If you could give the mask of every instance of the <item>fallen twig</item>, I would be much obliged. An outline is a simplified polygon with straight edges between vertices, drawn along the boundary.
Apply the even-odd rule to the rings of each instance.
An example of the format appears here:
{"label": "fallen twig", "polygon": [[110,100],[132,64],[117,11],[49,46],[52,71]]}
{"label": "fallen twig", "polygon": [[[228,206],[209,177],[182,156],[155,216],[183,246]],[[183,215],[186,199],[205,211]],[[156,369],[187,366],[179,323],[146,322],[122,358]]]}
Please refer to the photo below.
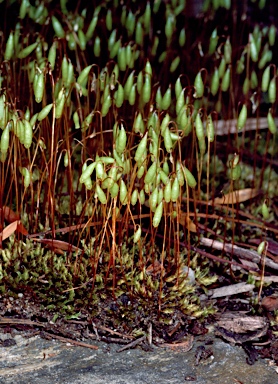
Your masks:
{"label": "fallen twig", "polygon": [[141,337],[124,346],[118,350],[117,351],[117,352],[121,352],[125,350],[133,348],[142,342],[146,340],[146,336],[145,335]]}
{"label": "fallen twig", "polygon": [[79,346],[96,350],[98,349],[98,347],[90,344],[74,340],[60,336],[46,332],[42,331],[44,332],[41,332],[41,336],[47,339],[53,339],[53,338],[65,343],[68,343]]}
{"label": "fallen twig", "polygon": [[[259,254],[255,251],[246,249],[232,244],[223,243],[219,241],[211,239],[205,238],[201,238],[200,240],[201,244],[215,249],[222,250],[226,252],[244,259],[251,260],[252,262],[259,263],[261,262],[261,258]],[[276,270],[278,270],[278,264],[266,257],[265,260],[265,265]]]}

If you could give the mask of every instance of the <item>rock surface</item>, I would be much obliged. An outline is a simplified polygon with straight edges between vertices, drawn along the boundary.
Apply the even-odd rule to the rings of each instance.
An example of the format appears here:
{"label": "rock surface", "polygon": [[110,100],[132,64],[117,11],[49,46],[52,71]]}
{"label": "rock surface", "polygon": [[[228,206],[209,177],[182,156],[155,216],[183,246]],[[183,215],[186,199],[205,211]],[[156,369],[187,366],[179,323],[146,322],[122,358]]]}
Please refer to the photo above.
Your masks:
{"label": "rock surface", "polygon": [[[267,360],[259,360],[252,366],[246,364],[246,354],[240,346],[234,346],[214,337],[212,345],[206,345],[205,341],[208,336],[197,337],[194,341],[192,349],[187,352],[176,352],[169,349],[156,348],[152,351],[146,352],[139,348],[117,352],[122,346],[100,342],[92,343],[98,346],[98,350],[75,346],[52,340],[47,340],[34,336],[28,339],[18,334],[12,336],[8,334],[0,334],[0,339],[7,340],[1,345],[9,345],[9,339],[17,343],[8,347],[0,346],[0,383],[7,384],[15,383],[20,384],[85,384],[89,383],[100,384],[137,384],[141,383],[152,384],[179,384],[186,382],[197,384],[229,384],[234,383],[253,384],[269,384],[278,382],[277,367],[271,366],[271,362]],[[212,355],[202,359],[196,364],[196,350],[210,350]]]}

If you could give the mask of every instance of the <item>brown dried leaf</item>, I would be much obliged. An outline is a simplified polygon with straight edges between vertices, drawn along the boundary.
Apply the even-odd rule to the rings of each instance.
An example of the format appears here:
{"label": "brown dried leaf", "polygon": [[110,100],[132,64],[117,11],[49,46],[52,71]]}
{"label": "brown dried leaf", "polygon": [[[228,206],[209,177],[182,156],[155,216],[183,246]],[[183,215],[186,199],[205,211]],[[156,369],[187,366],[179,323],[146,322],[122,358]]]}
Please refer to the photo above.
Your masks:
{"label": "brown dried leaf", "polygon": [[179,224],[180,224],[187,227],[191,232],[195,232],[196,234],[197,230],[196,225],[194,223],[188,216],[187,213],[182,212],[180,216],[178,218]]}
{"label": "brown dried leaf", "polygon": [[266,296],[268,297],[264,297],[262,301],[262,306],[268,311],[273,311],[278,309],[278,297],[274,296]]}
{"label": "brown dried leaf", "polygon": [[0,208],[0,216],[2,212],[3,214],[4,220],[9,221],[7,222],[11,223],[15,221],[20,219],[20,216],[7,206],[2,206],[4,207]]}
{"label": "brown dried leaf", "polygon": [[21,222],[18,220],[10,224],[6,227],[3,230],[0,234],[0,237],[1,241],[2,241],[11,236],[17,229],[18,225]]}
{"label": "brown dried leaf", "polygon": [[164,343],[159,346],[164,347],[166,347],[176,352],[187,352],[192,349],[194,340],[194,337],[191,335],[189,335],[188,339],[182,342],[174,343]]}
{"label": "brown dried leaf", "polygon": [[60,240],[50,239],[46,239],[32,238],[32,240],[45,244],[51,248],[59,249],[65,251],[69,252],[72,251],[82,251],[81,249],[67,242],[62,241]]}
{"label": "brown dried leaf", "polygon": [[227,204],[225,205],[240,203],[251,199],[258,195],[260,192],[257,190],[253,188],[247,188],[245,189],[237,190],[224,195],[223,197],[214,199],[209,201],[208,204]]}
{"label": "brown dried leaf", "polygon": [[155,260],[152,264],[147,267],[146,272],[149,276],[150,275],[156,276],[161,274],[160,273],[164,271],[164,268],[159,261]]}

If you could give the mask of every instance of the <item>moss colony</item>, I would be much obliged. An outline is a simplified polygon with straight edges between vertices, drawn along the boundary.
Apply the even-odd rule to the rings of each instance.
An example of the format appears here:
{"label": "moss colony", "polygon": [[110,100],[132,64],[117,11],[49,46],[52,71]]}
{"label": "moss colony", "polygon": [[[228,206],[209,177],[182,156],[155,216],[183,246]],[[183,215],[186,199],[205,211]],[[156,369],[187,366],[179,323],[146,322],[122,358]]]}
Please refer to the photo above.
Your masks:
{"label": "moss colony", "polygon": [[[0,221],[3,241],[0,253],[0,289],[4,295],[16,295],[21,292],[40,302],[43,307],[57,314],[71,315],[85,311],[94,316],[113,316],[119,324],[123,319],[140,330],[150,321],[169,323],[177,316],[204,317],[213,311],[211,307],[200,306],[199,295],[218,279],[218,274],[229,275],[229,265],[216,263],[200,254],[196,248],[201,235],[212,236],[224,235],[224,241],[245,241],[250,235],[250,227],[239,227],[238,212],[245,208],[234,200],[232,207],[221,213],[222,221],[215,218],[212,202],[214,198],[244,189],[250,192],[246,200],[259,195],[249,206],[259,222],[262,218],[261,205],[265,204],[269,222],[274,218],[272,208],[277,175],[273,158],[277,155],[276,114],[276,28],[267,17],[275,5],[256,1],[240,6],[228,1],[205,1],[195,10],[197,2],[180,0],[147,2],[91,1],[80,1],[73,6],[64,1],[34,1],[1,1],[1,55],[0,100],[1,156]],[[8,225],[19,219],[20,214],[21,221],[15,233]],[[252,235],[262,237],[261,227]],[[266,17],[263,26],[259,17]]]}

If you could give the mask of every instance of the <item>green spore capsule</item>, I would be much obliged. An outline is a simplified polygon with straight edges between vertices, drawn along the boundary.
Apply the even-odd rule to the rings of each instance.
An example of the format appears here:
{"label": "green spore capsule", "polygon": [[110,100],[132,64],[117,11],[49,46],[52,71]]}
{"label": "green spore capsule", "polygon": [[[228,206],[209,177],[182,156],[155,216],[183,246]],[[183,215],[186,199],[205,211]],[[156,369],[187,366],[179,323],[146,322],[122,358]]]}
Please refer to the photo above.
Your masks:
{"label": "green spore capsule", "polygon": [[163,212],[163,202],[161,202],[157,207],[154,214],[153,219],[153,225],[155,228],[158,227],[161,221],[162,216]]}
{"label": "green spore capsule", "polygon": [[149,75],[148,74],[145,78],[145,80],[142,91],[142,99],[144,104],[148,103],[150,101],[151,95],[151,80]]}
{"label": "green spore capsule", "polygon": [[153,162],[151,166],[149,168],[145,176],[144,181],[145,184],[151,184],[155,179],[157,171],[157,163],[155,162]]}
{"label": "green spore capsule", "polygon": [[247,119],[247,108],[245,104],[243,104],[242,108],[239,114],[238,119],[237,126],[238,130],[240,130],[245,126]]}
{"label": "green spore capsule", "polygon": [[268,220],[270,216],[270,215],[267,203],[266,204],[266,199],[262,205],[261,209],[264,220]]}
{"label": "green spore capsule", "polygon": [[219,74],[219,72],[217,68],[215,68],[212,78],[211,83],[211,92],[214,97],[217,93],[218,93],[220,81]]}
{"label": "green spore capsule", "polygon": [[144,152],[146,151],[147,145],[147,140],[148,134],[146,131],[146,133],[141,140],[136,150],[135,155],[134,157],[136,162],[139,162],[143,156]]}
{"label": "green spore capsule", "polygon": [[121,179],[120,184],[120,201],[122,205],[126,205],[127,203],[127,199],[128,201],[127,196],[128,196],[127,189],[125,182]]}
{"label": "green spore capsule", "polygon": [[121,123],[121,128],[119,129],[118,136],[116,140],[116,150],[119,155],[121,155],[124,151],[126,149],[127,137],[126,132],[122,124]]}
{"label": "green spore capsule", "polygon": [[107,200],[106,196],[104,192],[99,185],[98,183],[96,186],[96,195],[99,201],[103,204],[107,204]]}
{"label": "green spore capsule", "polygon": [[277,29],[275,25],[273,23],[269,28],[268,37],[269,41],[269,45],[272,46],[274,46],[276,37],[276,33]]}
{"label": "green spore capsule", "polygon": [[180,195],[180,186],[179,182],[178,177],[175,177],[175,178],[172,184],[171,195],[171,200],[172,202],[176,202],[178,199]]}
{"label": "green spore capsule", "polygon": [[271,103],[275,103],[276,99],[276,76],[274,76],[271,80],[269,84],[268,92],[269,102]]}
{"label": "green spore capsule", "polygon": [[179,43],[180,47],[184,47],[186,40],[186,33],[185,28],[182,28],[179,35]]}
{"label": "green spore capsule", "polygon": [[138,189],[136,188],[133,192],[131,196],[131,200],[129,201],[131,201],[131,205],[135,206],[138,200],[139,192],[138,194]]}
{"label": "green spore capsule", "polygon": [[62,26],[58,19],[54,16],[52,16],[52,24],[55,34],[60,38],[64,38],[65,36],[65,31],[64,31]]}
{"label": "green spore capsule", "polygon": [[198,140],[199,148],[201,153],[204,153],[206,148],[205,137],[203,124],[201,118],[200,113],[197,113],[195,121],[195,125],[196,135]]}
{"label": "green spore capsule", "polygon": [[134,82],[134,75],[135,71],[132,71],[128,77],[124,86],[124,96],[126,100],[128,100],[130,92]]}
{"label": "green spore capsule", "polygon": [[34,51],[38,44],[37,42],[34,43],[25,48],[21,51],[19,52],[18,57],[19,59],[23,59],[27,57],[28,55]]}
{"label": "green spore capsule", "polygon": [[40,72],[37,77],[37,78],[36,82],[35,80],[33,85],[34,89],[35,99],[37,103],[40,103],[42,100],[44,92],[45,84],[44,72]]}
{"label": "green spore capsule", "polygon": [[166,203],[169,203],[171,201],[171,197],[172,187],[171,181],[170,181],[165,185],[164,190],[164,199]]}
{"label": "green spore capsule", "polygon": [[175,72],[180,62],[180,56],[177,56],[172,62],[170,66],[170,71],[171,73]]}
{"label": "green spore capsule", "polygon": [[267,117],[268,127],[270,131],[273,135],[275,135],[277,131],[277,127],[275,121],[273,117],[270,108],[267,115]]}
{"label": "green spore capsule", "polygon": [[196,180],[195,178],[189,170],[184,165],[182,168],[183,170],[185,179],[187,183],[190,188],[195,188],[197,184]]}
{"label": "green spore capsule", "polygon": [[170,107],[171,103],[171,85],[166,91],[161,101],[161,106],[162,110],[166,110]]}
{"label": "green spore capsule", "polygon": [[262,79],[261,88],[263,92],[267,92],[269,86],[270,78],[270,66],[267,66],[264,71],[262,77]]}
{"label": "green spore capsule", "polygon": [[176,99],[178,99],[181,93],[183,88],[182,89],[181,79],[180,81],[180,76],[179,76],[175,83],[175,93]]}
{"label": "green spore capsule", "polygon": [[129,103],[132,107],[135,103],[136,99],[136,84],[133,84],[129,95],[128,100]]}
{"label": "green spore capsule", "polygon": [[203,96],[204,92],[204,85],[201,74],[201,71],[199,71],[195,78],[194,85],[195,91],[193,96],[196,98],[201,98]]}
{"label": "green spore capsule", "polygon": [[138,243],[141,238],[141,227],[139,224],[138,228],[134,234],[133,242],[136,244],[137,243]]}
{"label": "green spore capsule", "polygon": [[119,108],[123,105],[124,99],[124,89],[121,84],[118,84],[118,88],[115,93],[114,95],[115,103],[116,107]]}

